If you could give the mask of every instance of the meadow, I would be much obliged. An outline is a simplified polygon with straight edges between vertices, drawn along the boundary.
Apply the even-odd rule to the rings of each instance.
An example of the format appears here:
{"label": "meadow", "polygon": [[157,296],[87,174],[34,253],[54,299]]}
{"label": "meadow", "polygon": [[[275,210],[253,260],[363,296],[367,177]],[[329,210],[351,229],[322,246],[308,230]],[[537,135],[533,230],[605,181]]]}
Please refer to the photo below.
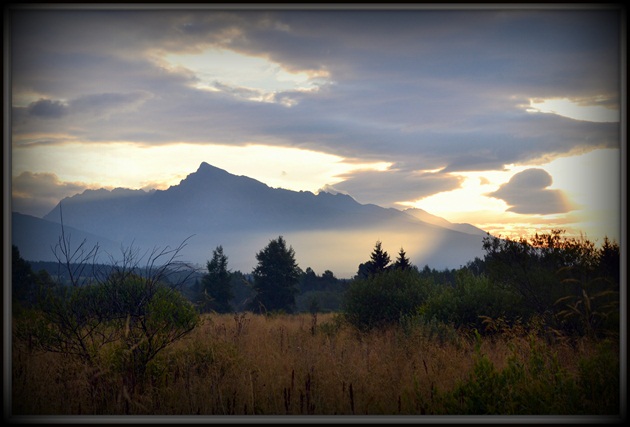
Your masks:
{"label": "meadow", "polygon": [[197,327],[180,340],[167,347],[149,363],[143,379],[130,388],[115,353],[115,347],[104,346],[97,367],[66,354],[40,351],[25,336],[18,334],[14,337],[12,352],[12,409],[14,415],[272,415],[441,415],[445,414],[562,415],[617,415],[620,409],[619,392],[619,338],[566,337],[552,333],[540,322],[506,325],[499,319],[486,319],[486,333],[480,334],[474,329],[455,328],[444,323],[412,318],[403,323],[366,331],[357,330],[339,314],[246,314],[203,314]]}

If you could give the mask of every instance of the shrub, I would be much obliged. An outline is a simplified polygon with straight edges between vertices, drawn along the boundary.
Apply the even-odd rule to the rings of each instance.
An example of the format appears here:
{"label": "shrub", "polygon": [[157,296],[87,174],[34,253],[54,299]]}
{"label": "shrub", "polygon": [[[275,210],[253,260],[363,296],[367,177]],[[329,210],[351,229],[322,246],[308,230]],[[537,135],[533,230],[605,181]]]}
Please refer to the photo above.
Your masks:
{"label": "shrub", "polygon": [[449,414],[484,415],[496,414],[509,415],[539,415],[544,414],[567,415],[612,415],[619,412],[619,380],[618,359],[614,353],[604,346],[598,346],[595,355],[580,358],[577,378],[567,370],[559,360],[557,354],[531,336],[524,356],[517,356],[517,349],[513,347],[513,354],[508,357],[506,366],[502,369],[498,369],[488,356],[481,352],[479,339],[475,350],[473,371],[451,391],[437,393],[436,411]]}
{"label": "shrub", "polygon": [[297,312],[313,312],[314,309],[317,312],[335,312],[340,309],[342,302],[343,294],[339,292],[327,291],[309,291],[296,296],[296,302]]}
{"label": "shrub", "polygon": [[453,324],[457,328],[463,326],[482,330],[483,316],[492,318],[507,317],[513,321],[520,315],[518,308],[519,297],[513,292],[492,282],[486,276],[477,276],[465,270],[457,271],[455,286],[441,285],[435,285],[420,312],[426,319],[435,319],[445,323]]}
{"label": "shrub", "polygon": [[393,324],[399,324],[403,317],[414,314],[425,301],[429,291],[429,284],[420,277],[416,270],[391,270],[365,278],[360,278],[351,283],[344,296],[343,305],[343,311],[346,318],[352,325],[364,331]]}
{"label": "shrub", "polygon": [[115,358],[107,362],[122,372],[130,389],[142,378],[149,363],[161,350],[190,332],[197,325],[198,315],[193,306],[177,291],[163,284],[130,273],[125,277],[114,275],[108,281],[77,287],[67,287],[62,295],[51,293],[41,301],[40,311],[34,322],[21,331],[21,335],[29,334],[39,348],[48,351],[66,354],[77,358],[94,367],[103,367],[105,348],[114,348]]}
{"label": "shrub", "polygon": [[564,305],[556,304],[559,299],[567,297],[581,298],[584,287],[588,287],[589,295],[605,291],[618,291],[619,281],[619,246],[606,238],[602,247],[598,249],[594,244],[583,236],[579,239],[564,236],[565,230],[553,230],[548,234],[536,235],[529,240],[522,238],[516,241],[488,236],[484,241],[483,247],[486,252],[484,263],[486,272],[493,281],[505,285],[521,296],[520,306],[530,316],[535,314],[542,315],[565,309]]}

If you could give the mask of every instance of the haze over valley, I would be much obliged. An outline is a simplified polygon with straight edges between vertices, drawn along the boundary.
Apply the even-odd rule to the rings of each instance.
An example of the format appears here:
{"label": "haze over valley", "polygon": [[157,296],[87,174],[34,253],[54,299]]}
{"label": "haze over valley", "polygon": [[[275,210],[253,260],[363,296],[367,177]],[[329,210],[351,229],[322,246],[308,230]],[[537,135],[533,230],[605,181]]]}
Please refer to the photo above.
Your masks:
{"label": "haze over valley", "polygon": [[14,214],[13,237],[24,257],[31,260],[54,260],[51,248],[58,239],[61,219],[74,244],[79,244],[85,238],[88,244],[100,243],[103,254],[119,255],[121,247],[133,246],[145,251],[154,247],[175,247],[187,239],[186,246],[181,253],[183,260],[202,265],[209,259],[214,248],[222,244],[232,269],[249,272],[255,264],[255,254],[272,239],[282,235],[296,251],[296,258],[302,269],[310,267],[319,272],[331,269],[338,277],[349,278],[356,274],[358,265],[366,260],[376,241],[382,241],[384,247],[393,255],[402,247],[415,265],[436,268],[457,268],[482,255],[482,239],[487,233],[469,224],[454,224],[419,209],[401,210],[359,203],[349,196],[322,191],[317,194],[273,188],[246,176],[237,176],[205,163],[178,184],[165,190],[149,191],[121,189],[105,190],[88,190],[64,199],[42,219]]}

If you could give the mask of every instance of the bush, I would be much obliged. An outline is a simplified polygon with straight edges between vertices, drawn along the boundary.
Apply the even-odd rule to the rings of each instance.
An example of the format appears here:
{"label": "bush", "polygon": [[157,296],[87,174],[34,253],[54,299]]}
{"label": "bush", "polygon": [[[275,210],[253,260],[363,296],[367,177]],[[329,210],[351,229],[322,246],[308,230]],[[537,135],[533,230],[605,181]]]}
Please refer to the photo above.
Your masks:
{"label": "bush", "polygon": [[339,292],[327,291],[308,291],[296,297],[296,302],[297,312],[313,312],[313,311],[322,313],[327,312],[335,312],[340,310],[342,304],[343,294]]}
{"label": "bush", "polygon": [[177,291],[163,284],[132,274],[125,276],[112,275],[108,281],[77,287],[67,287],[62,295],[51,293],[41,301],[39,314],[33,316],[33,322],[18,331],[21,336],[28,335],[42,350],[66,354],[77,358],[94,367],[102,367],[107,348],[114,348],[115,359],[108,362],[124,373],[128,385],[132,388],[142,378],[149,363],[161,350],[190,332],[198,324],[198,315],[192,305]]}
{"label": "bush", "polygon": [[393,324],[398,324],[406,316],[415,314],[417,310],[425,301],[429,292],[429,283],[421,279],[417,271],[413,270],[391,270],[365,278],[357,279],[353,281],[344,295],[343,306],[343,312],[349,323],[361,330],[365,331]]}
{"label": "bush", "polygon": [[[585,288],[590,296],[601,292],[618,291],[619,285],[619,246],[605,238],[602,248],[596,248],[594,243],[583,237],[579,239],[564,236],[564,230],[553,230],[548,234],[536,235],[529,240],[522,238],[516,241],[488,236],[484,241],[483,247],[486,252],[484,260],[485,270],[493,282],[501,284],[511,289],[521,297],[519,305],[528,316],[555,313],[566,308],[564,304],[557,304],[558,300],[565,298],[581,298]],[[568,333],[573,326],[568,324]]]}
{"label": "bush", "polygon": [[483,320],[480,316],[495,318],[503,317],[513,321],[520,315],[518,308],[519,297],[513,292],[492,282],[486,276],[477,276],[465,270],[457,271],[455,286],[441,285],[435,285],[426,302],[419,312],[427,319],[433,319],[459,327],[468,327],[483,330]]}
{"label": "bush", "polygon": [[507,364],[503,369],[498,369],[488,356],[480,351],[479,340],[474,356],[473,370],[465,379],[459,382],[453,390],[436,393],[435,413],[475,415],[540,415],[544,414],[563,415],[611,415],[619,412],[619,382],[618,357],[605,346],[598,347],[595,355],[580,358],[577,378],[567,370],[559,360],[555,352],[530,337],[529,345],[523,356],[518,356],[515,347],[512,355],[508,357]]}

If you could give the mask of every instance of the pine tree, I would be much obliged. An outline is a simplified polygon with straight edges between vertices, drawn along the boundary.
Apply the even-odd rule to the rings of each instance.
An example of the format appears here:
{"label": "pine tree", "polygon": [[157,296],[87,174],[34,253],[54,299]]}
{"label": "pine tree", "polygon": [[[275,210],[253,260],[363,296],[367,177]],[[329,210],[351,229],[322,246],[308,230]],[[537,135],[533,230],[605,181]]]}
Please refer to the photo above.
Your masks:
{"label": "pine tree", "polygon": [[278,239],[272,241],[255,256],[259,263],[253,272],[254,282],[254,289],[258,292],[250,307],[257,311],[265,312],[278,311],[293,312],[295,305],[295,296],[298,291],[297,286],[301,272],[295,260],[295,252],[291,247],[287,248],[286,242],[281,235]]}
{"label": "pine tree", "polygon": [[402,246],[399,252],[398,257],[394,265],[396,269],[405,270],[411,268],[411,264],[409,258],[407,258],[406,254]]}
{"label": "pine tree", "polygon": [[234,297],[231,290],[231,275],[227,268],[228,258],[224,255],[222,246],[218,246],[213,252],[212,260],[207,262],[207,267],[208,273],[205,274],[202,281],[202,286],[206,299],[205,308],[216,311],[220,313],[224,313],[233,311],[229,301]]}
{"label": "pine tree", "polygon": [[390,258],[388,253],[382,249],[382,245],[381,241],[377,241],[374,249],[370,256],[370,260],[368,264],[368,270],[371,275],[375,275],[386,271],[390,262]]}

